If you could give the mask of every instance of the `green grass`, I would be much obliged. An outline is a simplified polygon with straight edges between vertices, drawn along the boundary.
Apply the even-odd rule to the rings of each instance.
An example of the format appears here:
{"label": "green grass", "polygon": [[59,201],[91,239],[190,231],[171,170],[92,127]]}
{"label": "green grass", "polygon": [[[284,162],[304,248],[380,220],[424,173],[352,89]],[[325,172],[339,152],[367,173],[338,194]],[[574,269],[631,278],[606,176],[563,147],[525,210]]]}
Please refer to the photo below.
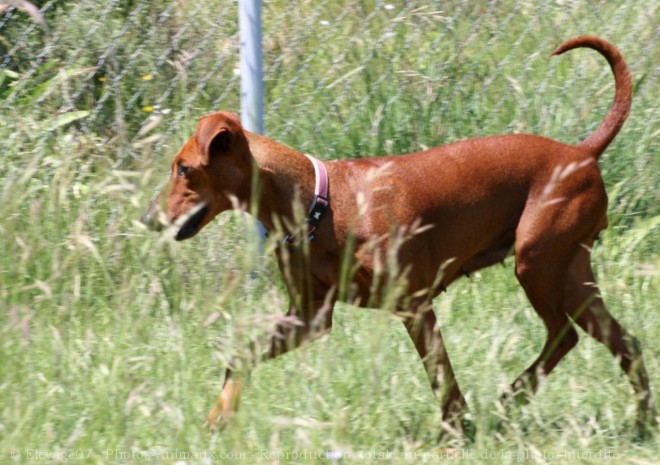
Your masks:
{"label": "green grass", "polygon": [[[36,30],[24,35],[31,22],[20,16],[0,28],[3,54],[20,38],[26,46],[13,51],[9,81],[1,81],[0,260],[0,463],[68,462],[101,463],[210,463],[184,454],[214,454],[210,461],[231,462],[230,451],[243,463],[329,463],[318,454],[339,450],[346,456],[337,463],[373,463],[389,457],[391,463],[600,463],[616,455],[615,463],[659,463],[658,433],[643,442],[634,439],[634,404],[627,380],[606,350],[582,333],[580,343],[550,376],[530,405],[507,416],[499,414],[497,400],[502,390],[539,354],[546,332],[514,279],[512,261],[459,282],[434,303],[452,361],[478,430],[474,441],[437,445],[440,414],[413,346],[400,323],[388,313],[337,305],[332,334],[304,348],[256,368],[232,426],[212,435],[201,426],[217,395],[228,358],[240,353],[288,303],[272,257],[265,258],[256,277],[250,275],[256,265],[244,232],[250,223],[237,214],[224,214],[192,241],[175,245],[143,230],[135,223],[166,174],[170,158],[212,102],[237,111],[235,5],[223,1],[175,3],[167,19],[158,15],[170,2],[125,2],[100,22],[101,2],[60,2],[46,15],[57,41]],[[374,10],[374,3],[302,2],[291,12],[286,1],[265,4],[264,25],[268,135],[323,158],[406,152],[466,137],[512,131],[539,133],[571,143],[596,128],[611,100],[611,77],[603,59],[591,51],[577,51],[548,61],[548,55],[560,42],[583,32],[603,35],[621,48],[634,74],[636,89],[631,117],[600,163],[610,196],[610,226],[595,247],[595,268],[606,303],[621,323],[640,339],[656,397],[660,383],[660,302],[658,108],[657,2],[551,2],[501,2],[489,8],[478,3],[449,2]],[[196,7],[215,26],[202,54],[181,73],[172,64],[204,39],[205,28],[189,28],[177,48],[161,65],[159,59],[174,34],[190,21]],[[157,104],[172,109],[153,130],[137,133],[149,116],[142,107]],[[73,71],[89,68],[115,41],[120,45],[88,81]],[[73,108],[67,107],[67,94],[81,93]],[[97,21],[99,28],[85,43],[81,38]],[[209,69],[215,74],[200,91]]]}

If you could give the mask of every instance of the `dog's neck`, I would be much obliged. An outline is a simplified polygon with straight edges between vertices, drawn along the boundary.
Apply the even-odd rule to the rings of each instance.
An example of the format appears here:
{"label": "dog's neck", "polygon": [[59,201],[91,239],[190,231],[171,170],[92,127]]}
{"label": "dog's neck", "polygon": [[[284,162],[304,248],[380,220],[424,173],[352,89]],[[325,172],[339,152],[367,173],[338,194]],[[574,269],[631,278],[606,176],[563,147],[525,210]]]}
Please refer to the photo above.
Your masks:
{"label": "dog's neck", "polygon": [[272,232],[276,231],[279,225],[285,228],[293,224],[295,216],[294,211],[300,207],[305,215],[314,197],[315,178],[313,165],[305,155],[291,148],[260,135],[248,133],[248,140],[258,174],[260,192],[257,219],[263,223],[267,231]]}

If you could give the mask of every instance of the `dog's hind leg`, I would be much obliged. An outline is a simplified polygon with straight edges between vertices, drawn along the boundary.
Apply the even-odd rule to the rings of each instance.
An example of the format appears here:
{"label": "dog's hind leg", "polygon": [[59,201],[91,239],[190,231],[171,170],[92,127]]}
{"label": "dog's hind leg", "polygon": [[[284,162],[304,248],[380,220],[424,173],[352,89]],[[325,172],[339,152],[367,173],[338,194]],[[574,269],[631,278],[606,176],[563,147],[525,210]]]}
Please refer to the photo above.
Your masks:
{"label": "dog's hind leg", "polygon": [[571,322],[562,307],[563,293],[562,279],[569,261],[570,249],[575,247],[553,238],[545,231],[537,235],[538,226],[526,232],[524,224],[519,230],[516,246],[516,275],[534,309],[542,320],[547,330],[547,337],[540,354],[528,368],[512,383],[510,392],[504,396],[506,401],[510,398],[524,402],[537,390],[540,377],[548,375],[562,359],[578,342],[578,335]]}
{"label": "dog's hind leg", "polygon": [[527,394],[536,392],[540,377],[548,375],[561,360],[578,343],[578,334],[564,308],[566,275],[575,255],[582,249],[582,243],[593,237],[606,223],[605,216],[607,205],[607,199],[600,176],[594,163],[588,161],[577,164],[570,164],[566,167],[557,166],[552,177],[545,185],[536,187],[540,194],[529,200],[517,226],[515,246],[516,275],[535,311],[543,321],[547,330],[547,338],[539,356],[512,384],[511,393],[516,400],[527,400]]}
{"label": "dog's hind leg", "polygon": [[[561,312],[557,303],[557,297],[553,298],[548,295],[541,297],[544,293],[536,293],[534,289],[528,286],[531,290],[525,289],[534,308],[543,321],[547,331],[547,337],[540,354],[528,368],[512,383],[510,396],[517,401],[528,401],[528,395],[536,392],[540,379],[548,375],[564,357],[578,343],[578,335],[569,319]],[[546,296],[549,300],[545,301]]]}
{"label": "dog's hind leg", "polygon": [[460,390],[454,374],[434,312],[430,303],[426,302],[425,304],[414,305],[414,311],[404,315],[404,324],[423,362],[434,393],[442,403],[442,413],[443,419],[454,430],[463,431],[463,421],[467,408],[467,404]]}
{"label": "dog's hind leg", "polygon": [[649,384],[649,378],[643,360],[640,346],[637,340],[625,330],[607,310],[597,288],[590,261],[590,252],[586,247],[579,250],[572,262],[565,280],[564,289],[565,296],[564,305],[565,312],[586,332],[607,347],[613,356],[617,358],[621,367],[628,377],[633,388],[637,403],[637,427],[640,433],[644,433],[646,427],[653,424],[656,420],[654,407]]}

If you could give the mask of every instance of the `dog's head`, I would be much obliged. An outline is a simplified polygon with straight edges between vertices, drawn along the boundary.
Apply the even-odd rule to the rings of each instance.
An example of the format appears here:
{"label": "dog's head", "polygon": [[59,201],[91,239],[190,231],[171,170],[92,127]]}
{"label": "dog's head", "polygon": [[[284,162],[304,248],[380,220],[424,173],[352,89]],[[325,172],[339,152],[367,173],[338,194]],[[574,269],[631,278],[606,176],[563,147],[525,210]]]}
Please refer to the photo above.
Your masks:
{"label": "dog's head", "polygon": [[236,115],[224,112],[217,112],[202,117],[193,136],[189,138],[180,150],[172,163],[170,179],[167,185],[151,204],[141,221],[151,229],[159,231],[171,224],[176,228],[175,240],[183,240],[194,236],[219,213],[232,208],[232,199],[245,200],[249,197],[252,172],[252,160],[246,136]]}

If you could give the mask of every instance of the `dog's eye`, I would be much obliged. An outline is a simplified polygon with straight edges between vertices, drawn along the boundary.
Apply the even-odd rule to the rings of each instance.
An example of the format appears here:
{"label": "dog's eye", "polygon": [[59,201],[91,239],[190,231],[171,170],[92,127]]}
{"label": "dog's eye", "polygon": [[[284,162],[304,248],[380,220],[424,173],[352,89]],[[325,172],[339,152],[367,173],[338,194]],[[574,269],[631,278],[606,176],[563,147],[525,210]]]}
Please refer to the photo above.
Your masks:
{"label": "dog's eye", "polygon": [[185,176],[188,172],[189,171],[189,167],[185,165],[181,164],[178,167],[177,171],[177,175],[180,177],[181,177]]}

